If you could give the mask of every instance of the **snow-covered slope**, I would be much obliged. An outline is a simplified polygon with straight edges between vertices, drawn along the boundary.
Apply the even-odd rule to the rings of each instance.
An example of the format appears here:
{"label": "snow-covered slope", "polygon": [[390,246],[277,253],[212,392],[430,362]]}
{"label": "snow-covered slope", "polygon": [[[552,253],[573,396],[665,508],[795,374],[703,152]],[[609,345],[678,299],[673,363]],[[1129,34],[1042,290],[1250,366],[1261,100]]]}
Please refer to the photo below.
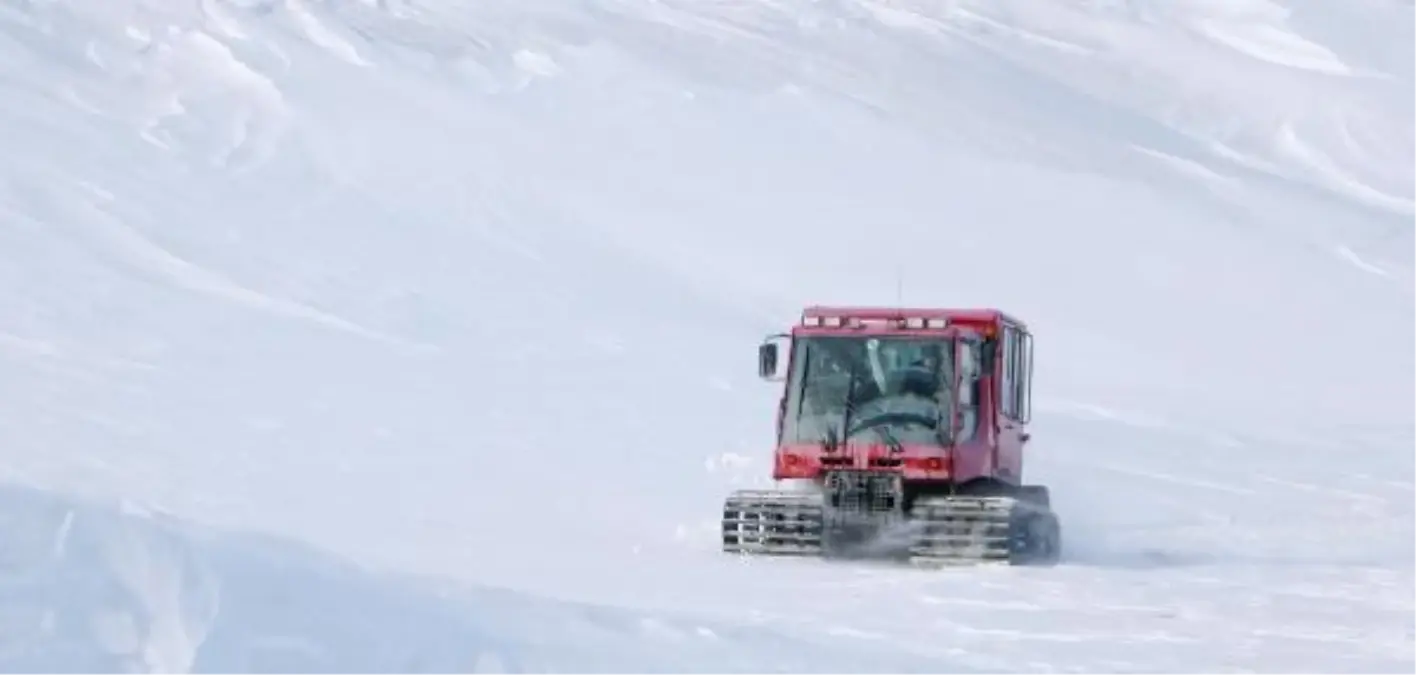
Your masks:
{"label": "snow-covered slope", "polygon": [[681,612],[652,614],[541,598],[494,588],[465,589],[371,571],[279,539],[204,530],[126,503],[113,507],[81,501],[57,499],[29,487],[0,490],[0,532],[6,540],[5,603],[0,609],[0,663],[8,672],[186,672],[190,671],[447,672],[621,672],[625,669],[723,671],[762,669],[808,670],[828,658],[835,668],[870,670],[884,657],[910,671],[927,671],[932,664],[924,658],[885,654],[888,647],[854,636],[819,636],[783,627],[699,619]]}
{"label": "snow-covered slope", "polygon": [[[483,653],[493,668],[996,670],[1412,669],[1413,665],[1413,138],[1412,5],[1399,2],[1037,2],[1030,0],[658,0],[48,2],[1,0],[0,20],[0,476],[7,482],[0,593],[0,621],[25,638],[0,642],[0,664],[46,669],[127,659],[143,635],[169,635],[143,660],[155,668],[472,668]],[[744,563],[715,554],[716,506],[729,489],[766,479],[774,391],[753,379],[754,344],[808,303],[896,303],[1001,306],[1028,319],[1037,334],[1036,428],[1028,478],[1051,485],[1069,535],[1069,563],[1056,569],[924,572],[786,561]],[[150,584],[192,590],[180,614],[152,609],[147,592],[117,591],[129,575],[99,544],[62,547],[69,508],[95,541],[158,541],[188,575],[149,567]],[[116,516],[76,498],[126,499],[174,514],[182,526]],[[353,573],[304,546],[380,571]]]}

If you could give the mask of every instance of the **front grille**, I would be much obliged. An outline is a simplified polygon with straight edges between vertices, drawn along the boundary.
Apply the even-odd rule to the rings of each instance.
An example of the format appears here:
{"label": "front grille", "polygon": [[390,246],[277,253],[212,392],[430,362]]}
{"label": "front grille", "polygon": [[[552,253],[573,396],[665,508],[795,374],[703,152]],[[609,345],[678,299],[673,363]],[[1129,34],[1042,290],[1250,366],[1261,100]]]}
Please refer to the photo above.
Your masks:
{"label": "front grille", "polygon": [[900,475],[896,472],[834,471],[826,475],[824,486],[827,505],[836,510],[864,515],[902,512],[902,488]]}

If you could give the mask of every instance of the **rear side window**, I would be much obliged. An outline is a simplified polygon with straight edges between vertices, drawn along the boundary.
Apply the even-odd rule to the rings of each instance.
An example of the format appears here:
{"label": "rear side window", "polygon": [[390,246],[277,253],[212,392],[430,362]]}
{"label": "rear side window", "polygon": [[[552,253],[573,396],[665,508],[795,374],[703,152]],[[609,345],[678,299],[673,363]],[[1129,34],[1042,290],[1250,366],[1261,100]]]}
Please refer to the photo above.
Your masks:
{"label": "rear side window", "polygon": [[1003,372],[999,388],[1002,414],[1012,420],[1027,422],[1030,418],[1030,396],[1032,361],[1032,336],[1013,326],[1004,326],[1000,357],[1002,360]]}

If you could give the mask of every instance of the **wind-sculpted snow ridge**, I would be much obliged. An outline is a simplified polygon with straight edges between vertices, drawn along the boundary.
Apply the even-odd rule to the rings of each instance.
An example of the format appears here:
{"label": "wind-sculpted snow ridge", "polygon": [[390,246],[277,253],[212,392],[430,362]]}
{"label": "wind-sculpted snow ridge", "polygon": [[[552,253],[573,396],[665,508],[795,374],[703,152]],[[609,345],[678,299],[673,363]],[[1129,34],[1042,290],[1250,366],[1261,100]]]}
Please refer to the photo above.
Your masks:
{"label": "wind-sculpted snow ridge", "polygon": [[[264,536],[213,531],[132,505],[74,500],[15,484],[0,484],[0,669],[9,672],[574,672],[880,671],[879,646],[859,637],[839,636],[825,642],[768,626],[736,625],[674,613],[655,614],[552,600],[494,588],[455,588],[373,571],[299,544]],[[892,658],[890,670],[929,671],[929,662]]]}

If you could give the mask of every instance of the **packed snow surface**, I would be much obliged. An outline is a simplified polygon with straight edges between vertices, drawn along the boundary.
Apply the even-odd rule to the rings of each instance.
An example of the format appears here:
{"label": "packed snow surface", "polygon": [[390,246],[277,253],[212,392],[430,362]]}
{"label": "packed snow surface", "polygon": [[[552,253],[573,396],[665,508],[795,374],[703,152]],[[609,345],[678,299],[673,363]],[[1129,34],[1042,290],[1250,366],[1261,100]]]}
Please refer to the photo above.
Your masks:
{"label": "packed snow surface", "polygon": [[[1395,0],[1113,0],[191,0],[0,0],[0,669],[47,670],[1411,671],[1415,666],[1413,515],[1413,5]],[[1068,542],[1060,567],[923,570],[802,560],[738,560],[717,552],[718,505],[733,488],[767,484],[776,390],[754,378],[756,341],[792,322],[803,304],[1002,306],[1036,333],[1035,412],[1026,479],[1051,486]]]}

